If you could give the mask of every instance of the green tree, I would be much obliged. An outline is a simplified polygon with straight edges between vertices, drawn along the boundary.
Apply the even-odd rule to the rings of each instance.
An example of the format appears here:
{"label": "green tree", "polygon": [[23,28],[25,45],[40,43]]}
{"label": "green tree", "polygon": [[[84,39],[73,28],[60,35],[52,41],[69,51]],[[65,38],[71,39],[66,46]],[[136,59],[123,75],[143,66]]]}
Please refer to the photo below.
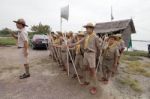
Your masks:
{"label": "green tree", "polygon": [[12,30],[8,28],[3,28],[5,29],[0,30],[0,36],[10,36],[10,33],[13,32]]}
{"label": "green tree", "polygon": [[46,34],[50,32],[50,26],[48,25],[42,25],[40,22],[39,25],[34,25],[31,27],[31,31],[35,33],[36,34]]}

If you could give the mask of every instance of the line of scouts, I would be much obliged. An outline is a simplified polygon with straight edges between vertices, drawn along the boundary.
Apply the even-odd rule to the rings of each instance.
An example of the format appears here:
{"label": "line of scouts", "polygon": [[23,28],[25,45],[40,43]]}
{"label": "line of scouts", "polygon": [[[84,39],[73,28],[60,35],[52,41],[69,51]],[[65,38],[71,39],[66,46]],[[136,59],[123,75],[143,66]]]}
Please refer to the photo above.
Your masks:
{"label": "line of scouts", "polygon": [[[69,50],[73,59],[80,78],[81,79],[82,79],[83,84],[81,85],[86,86],[90,84],[91,86],[90,90],[89,90],[91,94],[96,94],[98,85],[97,84],[97,75],[96,71],[97,67],[97,64],[100,58],[102,59],[101,63],[102,64],[98,67],[102,69],[102,71],[103,77],[101,77],[101,81],[105,83],[103,84],[107,84],[111,76],[112,78],[117,71],[119,63],[120,56],[121,56],[123,52],[125,47],[124,42],[121,37],[121,34],[113,35],[112,35],[107,38],[103,38],[103,39],[97,36],[94,31],[94,26],[92,23],[89,23],[83,27],[86,29],[86,33],[82,32],[77,33],[74,37],[73,32],[65,33],[57,32],[57,35],[53,33],[51,34],[50,38],[52,43],[50,45],[51,54],[50,54],[53,58],[53,59],[59,63],[60,67],[62,67],[64,72],[65,71],[68,72],[68,67],[71,59],[67,55]],[[73,72],[72,78],[76,78],[78,76]]]}

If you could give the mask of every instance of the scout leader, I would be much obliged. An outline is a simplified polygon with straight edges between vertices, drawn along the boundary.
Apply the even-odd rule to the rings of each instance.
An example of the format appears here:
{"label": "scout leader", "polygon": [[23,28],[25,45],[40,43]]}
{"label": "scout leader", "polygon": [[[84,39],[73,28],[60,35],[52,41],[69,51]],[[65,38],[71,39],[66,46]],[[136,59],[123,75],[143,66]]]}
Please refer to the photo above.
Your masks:
{"label": "scout leader", "polygon": [[114,72],[116,65],[117,67],[118,58],[120,54],[119,53],[118,47],[117,47],[115,42],[116,38],[115,36],[109,36],[108,40],[108,44],[106,48],[104,49],[103,50],[102,54],[103,58],[102,65],[103,76],[102,81],[105,83],[103,84],[107,84],[109,80],[109,79],[112,75]]}
{"label": "scout leader", "polygon": [[[69,45],[71,47],[77,45],[81,43],[84,43],[84,57],[83,62],[85,73],[84,71],[85,75],[85,79],[86,77],[84,84],[82,85],[89,85],[90,82],[92,86],[90,90],[91,95],[92,94],[96,94],[97,92],[97,78],[95,69],[96,65],[96,55],[99,50],[100,50],[100,45],[99,47],[100,42],[99,39],[94,32],[94,25],[92,23],[88,23],[88,24],[83,27],[86,28],[86,32],[87,32],[86,36],[81,40],[76,43]],[[89,74],[91,77],[91,82],[88,81],[87,76],[88,72],[90,72],[90,74]]]}
{"label": "scout leader", "polygon": [[16,23],[16,26],[19,30],[18,35],[15,35],[13,32],[12,35],[15,39],[18,39],[18,48],[20,59],[21,66],[22,65],[24,65],[25,71],[25,73],[19,77],[21,78],[19,79],[22,79],[30,77],[29,69],[28,54],[29,53],[28,46],[28,34],[26,30],[25,31],[25,27],[27,27],[26,23],[25,23],[24,19],[19,19],[16,21],[12,21]]}

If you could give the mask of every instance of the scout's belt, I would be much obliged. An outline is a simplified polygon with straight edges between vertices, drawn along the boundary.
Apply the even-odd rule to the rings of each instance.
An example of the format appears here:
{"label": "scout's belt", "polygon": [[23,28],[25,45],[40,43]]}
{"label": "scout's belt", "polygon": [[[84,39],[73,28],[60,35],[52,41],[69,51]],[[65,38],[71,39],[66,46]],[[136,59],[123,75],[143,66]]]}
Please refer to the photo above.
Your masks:
{"label": "scout's belt", "polygon": [[23,47],[18,47],[18,49],[25,48]]}
{"label": "scout's belt", "polygon": [[108,60],[109,61],[115,59],[113,58],[105,58],[104,56],[103,60]]}
{"label": "scout's belt", "polygon": [[66,52],[66,50],[61,50],[61,52]]}
{"label": "scout's belt", "polygon": [[96,53],[93,51],[88,49],[84,49],[84,52],[91,53]]}

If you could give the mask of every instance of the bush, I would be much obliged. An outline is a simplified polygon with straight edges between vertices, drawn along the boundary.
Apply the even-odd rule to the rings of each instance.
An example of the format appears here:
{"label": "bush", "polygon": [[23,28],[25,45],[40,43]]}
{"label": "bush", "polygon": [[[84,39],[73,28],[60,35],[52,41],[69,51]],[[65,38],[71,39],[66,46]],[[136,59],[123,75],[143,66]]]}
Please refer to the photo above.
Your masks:
{"label": "bush", "polygon": [[0,30],[0,36],[3,37],[10,37],[11,36],[10,32],[11,34],[12,30],[8,28],[3,28],[5,29]]}

